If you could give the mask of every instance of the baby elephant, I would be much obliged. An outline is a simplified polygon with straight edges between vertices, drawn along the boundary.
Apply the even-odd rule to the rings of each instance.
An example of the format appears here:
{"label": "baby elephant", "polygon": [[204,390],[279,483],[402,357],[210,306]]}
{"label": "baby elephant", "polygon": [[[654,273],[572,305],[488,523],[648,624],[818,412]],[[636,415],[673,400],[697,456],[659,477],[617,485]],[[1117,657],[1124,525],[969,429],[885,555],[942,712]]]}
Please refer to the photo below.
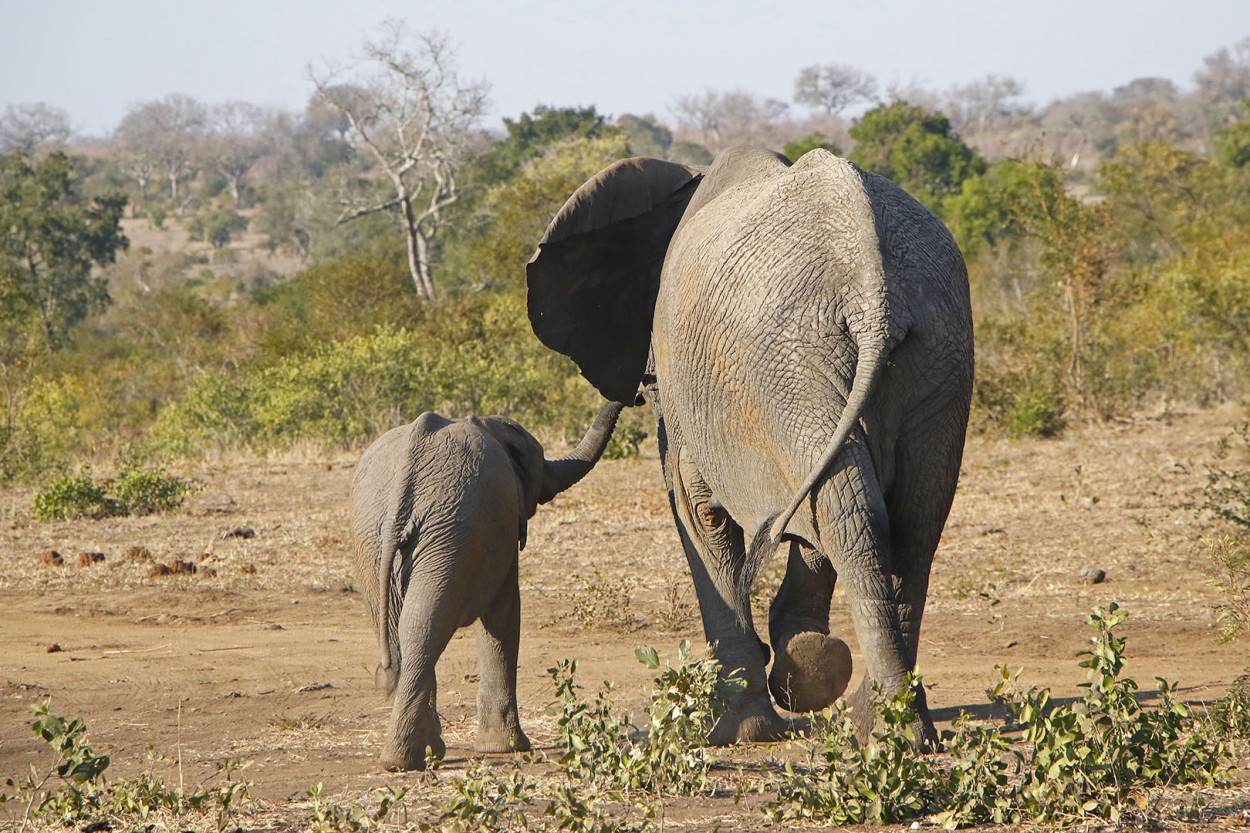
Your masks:
{"label": "baby elephant", "polygon": [[451,420],[427,411],[411,424],[390,430],[369,447],[358,464],[349,494],[357,579],[374,624],[381,650],[380,676],[394,701],[382,757],[382,766],[392,770],[424,769],[427,752],[440,758],[445,752],[436,705],[435,664],[456,629],[477,621],[479,653],[478,728],[475,748],[481,752],[527,751],[531,744],[519,725],[515,692],[520,623],[518,551],[525,547],[527,524],[539,503],[546,503],[586,475],[602,455],[623,405],[612,402],[603,406],[585,437],[567,459],[545,460],[542,445],[519,424],[500,416]]}

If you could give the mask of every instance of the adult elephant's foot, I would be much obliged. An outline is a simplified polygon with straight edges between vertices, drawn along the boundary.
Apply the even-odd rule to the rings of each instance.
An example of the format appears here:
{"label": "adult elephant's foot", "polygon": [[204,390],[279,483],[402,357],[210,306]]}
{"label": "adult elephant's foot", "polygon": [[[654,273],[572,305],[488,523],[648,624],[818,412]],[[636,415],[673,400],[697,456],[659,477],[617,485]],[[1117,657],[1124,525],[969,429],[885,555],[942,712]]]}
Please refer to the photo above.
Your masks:
{"label": "adult elephant's foot", "polygon": [[475,741],[475,751],[482,753],[499,753],[528,751],[532,748],[530,741],[523,731],[518,728],[512,729],[496,729],[479,726]]}
{"label": "adult elephant's foot", "polygon": [[383,768],[390,771],[426,770],[428,756],[439,760],[445,756],[446,746],[440,735],[428,739],[420,738],[410,738],[401,743],[388,741],[382,753],[381,761]]}
{"label": "adult elephant's foot", "polygon": [[851,677],[853,665],[849,647],[839,638],[813,631],[804,631],[784,637],[778,642],[772,668],[768,680],[769,689],[779,706],[791,712],[807,712],[818,711],[832,704],[846,689]]}
{"label": "adult elephant's foot", "polygon": [[744,708],[733,709],[720,717],[707,736],[709,744],[715,746],[726,746],[738,743],[774,742],[784,739],[791,731],[791,724],[778,714],[766,697],[762,697]]}

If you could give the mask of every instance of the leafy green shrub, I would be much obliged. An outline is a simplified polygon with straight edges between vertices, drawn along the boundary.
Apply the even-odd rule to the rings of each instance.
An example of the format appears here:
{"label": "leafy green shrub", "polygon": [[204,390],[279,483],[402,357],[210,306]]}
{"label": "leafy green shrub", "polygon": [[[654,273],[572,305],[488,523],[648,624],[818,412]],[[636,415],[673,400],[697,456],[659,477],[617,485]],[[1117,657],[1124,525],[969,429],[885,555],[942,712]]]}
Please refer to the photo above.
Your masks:
{"label": "leafy green shrub", "polygon": [[226,784],[216,788],[200,787],[186,794],[181,788],[171,789],[147,772],[136,778],[107,783],[104,774],[111,763],[108,755],[97,755],[86,742],[86,724],[80,719],[68,720],[51,712],[49,702],[30,706],[36,717],[31,725],[34,732],[56,753],[58,761],[42,775],[33,764],[25,779],[8,778],[4,784],[19,791],[16,796],[0,795],[0,801],[16,797],[25,800],[28,814],[50,823],[71,827],[90,821],[85,829],[108,830],[118,826],[151,830],[158,826],[152,818],[156,813],[179,817],[189,812],[214,811],[217,832],[224,833],[241,804],[250,800],[250,783],[233,780],[234,762],[219,765],[219,771],[226,774]]}
{"label": "leafy green shrub", "polygon": [[[1044,823],[1091,817],[1119,822],[1132,797],[1151,787],[1197,783],[1210,786],[1221,782],[1227,747],[1197,731],[1187,706],[1173,699],[1173,685],[1156,677],[1160,694],[1156,708],[1143,709],[1134,694],[1138,687],[1133,679],[1120,676],[1124,663],[1124,640],[1112,631],[1126,616],[1113,601],[1106,610],[1096,609],[1086,622],[1100,631],[1091,650],[1080,652],[1080,666],[1087,669],[1086,693],[1078,706],[1053,704],[1048,689],[1009,692],[1004,699],[1024,731],[1026,765],[1016,793],[1021,817]],[[1000,698],[1008,688],[1008,673],[1003,669],[1004,680],[993,692]]]}
{"label": "leafy green shrub", "polygon": [[1015,437],[1027,436],[1052,437],[1060,433],[1066,425],[1062,415],[1062,408],[1054,395],[1048,392],[1033,392],[1016,397],[1002,419],[1002,426],[1009,435]]}
{"label": "leafy green shrub", "polygon": [[622,415],[603,453],[604,459],[636,459],[640,453],[640,445],[649,435],[641,426],[649,417],[638,413],[643,409],[627,409]]}
{"label": "leafy green shrub", "polygon": [[874,732],[870,743],[858,742],[850,708],[843,702],[838,710],[826,712],[819,724],[821,730],[812,738],[809,748],[810,769],[797,769],[788,762],[778,785],[776,798],[766,809],[775,822],[796,819],[817,820],[837,825],[872,823],[889,824],[924,815],[935,807],[933,794],[939,777],[929,760],[915,753],[913,689],[907,684],[894,697],[874,703],[880,712],[882,728]]}
{"label": "leafy green shrub", "polygon": [[53,479],[46,488],[36,494],[33,500],[33,515],[38,520],[65,520],[85,517],[98,519],[123,514],[120,504],[109,495],[103,485],[93,480],[88,472],[84,472],[77,475],[67,475]]}
{"label": "leafy green shrub", "polygon": [[53,479],[46,488],[36,494],[33,501],[33,516],[39,520],[57,520],[155,514],[170,511],[180,506],[191,488],[191,483],[179,477],[158,470],[127,466],[116,480],[96,481],[86,471]]}
{"label": "leafy green shrub", "polygon": [[227,245],[234,236],[246,230],[248,226],[248,220],[237,212],[227,207],[217,207],[206,213],[198,214],[186,225],[192,240],[208,242],[215,248],[221,248]]}
{"label": "leafy green shrub", "polygon": [[158,470],[138,468],[125,468],[119,476],[109,484],[109,491],[126,515],[144,515],[168,512],[180,507],[191,488],[191,483],[180,477]]}
{"label": "leafy green shrub", "polygon": [[[827,715],[826,727],[810,742],[808,767],[788,765],[778,785],[777,798],[766,807],[773,820],[810,819],[842,824],[893,823],[931,813],[947,828],[978,824],[1073,823],[1096,818],[1116,823],[1140,811],[1147,790],[1191,784],[1215,785],[1223,782],[1230,749],[1209,733],[1209,726],[1194,722],[1188,708],[1174,699],[1172,684],[1158,678],[1158,706],[1147,709],[1138,704],[1136,681],[1122,676],[1125,640],[1113,631],[1126,615],[1112,602],[1106,610],[1096,609],[1086,622],[1098,630],[1092,649],[1078,653],[1088,676],[1085,695],[1076,703],[1057,703],[1048,689],[1018,690],[1006,669],[990,696],[1007,706],[1022,735],[1017,745],[998,729],[970,721],[960,721],[944,762],[916,755],[910,685],[880,704],[880,727],[867,745],[858,742],[847,710]],[[1234,697],[1229,714],[1240,714],[1241,702]]]}
{"label": "leafy green shrub", "polygon": [[[706,734],[720,712],[725,698],[741,688],[741,680],[721,678],[720,664],[713,657],[693,658],[689,641],[683,640],[678,647],[678,665],[665,667],[654,679],[654,688],[646,711],[650,722],[641,736],[628,716],[616,713],[611,696],[611,684],[606,682],[592,703],[581,700],[575,680],[576,660],[565,660],[548,670],[556,685],[558,701],[547,708],[557,719],[562,751],[560,762],[568,776],[593,783],[610,794],[693,795],[706,788],[709,762],[705,744]],[[636,657],[652,671],[662,667],[656,650],[638,647]]]}
{"label": "leafy green shrub", "polygon": [[501,779],[492,775],[488,766],[480,765],[469,770],[464,777],[455,777],[453,785],[457,793],[452,799],[437,806],[437,817],[433,823],[423,822],[418,826],[422,833],[447,830],[457,833],[472,833],[505,829],[527,829],[526,819],[522,807],[531,803],[530,795],[535,785],[521,770],[514,770],[508,779]]}
{"label": "leafy green shrub", "polygon": [[1250,671],[1237,678],[1224,697],[1212,704],[1209,710],[1209,714],[1218,732],[1225,738],[1234,738],[1250,741]]}
{"label": "leafy green shrub", "polygon": [[310,787],[307,792],[313,806],[311,816],[305,820],[302,828],[310,833],[369,833],[380,830],[390,812],[407,796],[408,787],[387,786],[374,791],[379,803],[376,808],[360,810],[325,800],[321,797],[322,783]]}
{"label": "leafy green shrub", "polygon": [[1225,531],[1213,536],[1204,542],[1212,571],[1210,584],[1222,593],[1222,599],[1213,606],[1220,625],[1217,641],[1227,642],[1250,633],[1250,424],[1243,423],[1218,441],[1214,450],[1213,461],[1207,468],[1208,481],[1204,489],[1203,513],[1219,521]]}

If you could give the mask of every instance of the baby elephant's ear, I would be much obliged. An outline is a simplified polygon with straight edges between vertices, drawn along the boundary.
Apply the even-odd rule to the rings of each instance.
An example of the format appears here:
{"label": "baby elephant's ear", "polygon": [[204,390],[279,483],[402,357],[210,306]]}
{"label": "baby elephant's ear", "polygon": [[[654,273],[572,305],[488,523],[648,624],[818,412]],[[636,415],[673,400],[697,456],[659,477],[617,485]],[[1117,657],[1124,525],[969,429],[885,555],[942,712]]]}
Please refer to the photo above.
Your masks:
{"label": "baby elephant's ear", "polygon": [[545,473],[545,463],[542,445],[524,428],[512,420],[501,416],[489,416],[479,421],[506,452],[520,492],[518,510],[518,533],[520,548],[524,549],[526,544],[528,519],[534,515],[538,504]]}
{"label": "baby elephant's ear", "polygon": [[637,157],[612,164],[576,190],[552,221],[527,267],[529,317],[535,334],[548,347],[574,359],[584,376],[610,401],[632,402],[646,366],[658,283],[669,242],[702,175],[699,169],[661,160]]}

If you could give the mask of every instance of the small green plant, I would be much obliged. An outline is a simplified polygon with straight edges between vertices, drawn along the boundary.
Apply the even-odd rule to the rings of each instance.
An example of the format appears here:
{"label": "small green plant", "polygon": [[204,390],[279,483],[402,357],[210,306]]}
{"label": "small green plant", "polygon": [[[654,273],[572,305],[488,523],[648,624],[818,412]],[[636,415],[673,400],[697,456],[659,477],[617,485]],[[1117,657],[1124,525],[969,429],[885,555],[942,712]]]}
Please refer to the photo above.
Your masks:
{"label": "small green plant", "polygon": [[[234,780],[235,763],[227,762],[217,767],[226,777],[226,784],[216,788],[200,788],[189,793],[168,787],[149,773],[111,783],[106,782],[105,773],[110,763],[110,756],[97,754],[86,742],[86,724],[80,719],[69,720],[51,712],[49,700],[31,707],[36,717],[31,724],[33,730],[57,755],[58,761],[43,774],[33,765],[25,779],[8,778],[5,785],[18,791],[15,797],[26,801],[25,819],[36,818],[70,827],[89,819],[95,829],[109,829],[116,825],[137,826],[155,814],[163,813],[178,817],[190,812],[215,811],[216,828],[221,833],[226,830],[241,804],[249,800],[250,783]],[[151,830],[155,824],[145,824]]]}
{"label": "small green plant", "polygon": [[[1023,729],[1027,760],[1016,801],[1024,818],[1044,823],[1096,817],[1118,823],[1132,804],[1129,800],[1154,787],[1197,783],[1210,786],[1221,782],[1228,749],[1197,729],[1187,707],[1174,699],[1172,683],[1157,677],[1159,696],[1157,707],[1144,710],[1135,696],[1138,686],[1134,679],[1120,676],[1125,662],[1125,640],[1113,630],[1128,615],[1113,602],[1106,609],[1096,608],[1086,623],[1099,630],[1090,650],[1082,651],[1079,665],[1087,670],[1086,693],[1078,705],[1055,705],[1048,689],[1009,692],[1004,700]],[[1007,670],[1000,669],[1004,680],[992,692],[997,698],[1010,689]]]}
{"label": "small green plant", "polygon": [[596,565],[590,578],[574,574],[573,579],[580,585],[576,590],[558,594],[560,598],[569,604],[568,610],[556,617],[557,621],[570,621],[585,629],[597,627],[612,627],[624,629],[633,626],[637,620],[631,610],[630,582],[607,579]]}
{"label": "small green plant", "polygon": [[636,459],[640,453],[640,445],[648,436],[647,432],[635,428],[620,426],[614,432],[602,455],[606,459]]}
{"label": "small green plant", "polygon": [[55,478],[33,498],[33,516],[39,520],[61,520],[154,514],[170,511],[180,506],[193,486],[190,482],[159,470],[127,466],[116,479],[100,481],[93,479],[88,471]]}
{"label": "small green plant", "polygon": [[310,787],[307,792],[313,806],[312,815],[305,820],[301,829],[316,833],[372,833],[381,829],[392,810],[403,801],[408,791],[407,787],[388,786],[374,791],[378,802],[376,807],[360,810],[323,799],[321,795],[323,786],[319,783]]}
{"label": "small green plant", "polygon": [[741,689],[743,683],[736,678],[722,679],[720,664],[713,656],[693,657],[689,641],[680,642],[676,665],[663,664],[654,648],[639,647],[635,656],[647,667],[658,672],[646,712],[649,720],[644,732],[628,716],[616,713],[607,682],[591,703],[582,699],[575,681],[577,662],[567,659],[549,670],[556,685],[557,702],[547,708],[557,719],[562,750],[560,762],[568,777],[593,783],[612,794],[654,796],[695,794],[707,788],[708,761],[705,735],[720,712],[724,700]]}
{"label": "small green plant", "polygon": [[458,833],[472,833],[505,829],[529,829],[523,807],[531,804],[531,797],[535,784],[518,768],[506,779],[494,778],[486,765],[480,765],[468,771],[464,777],[456,777],[453,783],[456,793],[452,799],[436,807],[438,814],[434,822],[422,822],[418,828],[425,833],[437,831],[454,831]]}
{"label": "small green plant", "polygon": [[949,768],[939,777],[934,790],[937,804],[943,808],[934,818],[946,829],[960,828],[980,824],[1003,824],[1015,816],[1013,784],[1010,779],[1021,768],[1021,755],[998,729],[962,716],[955,721],[955,734],[947,743],[945,749],[950,761]]}
{"label": "small green plant", "polygon": [[887,699],[877,699],[874,705],[879,710],[881,727],[867,744],[858,742],[850,708],[841,700],[836,709],[825,712],[818,723],[820,729],[809,743],[809,767],[798,768],[788,763],[777,787],[777,797],[765,810],[775,822],[797,819],[817,820],[838,825],[873,823],[890,824],[919,816],[935,808],[933,796],[938,780],[938,773],[926,758],[916,753],[914,693],[910,680],[898,693]]}
{"label": "small green plant", "polygon": [[547,670],[555,685],[557,701],[547,706],[547,712],[556,718],[561,748],[560,763],[568,777],[612,786],[616,784],[617,774],[625,768],[627,739],[634,726],[627,715],[617,714],[612,697],[612,684],[606,680],[592,703],[585,701],[580,694],[581,688],[575,681],[578,665],[576,659],[565,659]]}
{"label": "small green plant", "polygon": [[619,822],[608,816],[599,809],[598,804],[592,797],[585,797],[585,791],[579,787],[571,784],[563,784],[556,787],[544,811],[545,815],[555,820],[556,829],[576,833],[622,833],[630,829],[625,823]]}
{"label": "small green plant", "polygon": [[1209,715],[1216,729],[1222,737],[1250,741],[1250,671],[1239,676],[1230,687],[1225,697],[1212,704],[1209,710]]}
{"label": "small green plant", "polygon": [[1053,437],[1061,433],[1066,426],[1061,405],[1057,398],[1049,392],[1033,392],[1017,396],[1003,415],[1002,426],[1009,436],[1018,437],[1026,436]]}
{"label": "small green plant", "polygon": [[118,503],[124,507],[126,515],[145,515],[169,512],[181,506],[191,487],[191,483],[180,477],[155,469],[128,467],[109,485],[109,491]]}
{"label": "small green plant", "polygon": [[[1125,640],[1113,630],[1127,615],[1115,603],[1095,610],[1086,622],[1098,631],[1091,648],[1077,655],[1088,676],[1084,696],[1074,703],[1056,703],[1049,689],[1020,690],[1006,669],[990,697],[1007,706],[1022,737],[1015,743],[998,728],[961,719],[941,761],[916,756],[913,731],[912,686],[877,704],[880,728],[866,745],[857,742],[848,710],[828,713],[823,728],[809,743],[809,764],[805,768],[788,765],[778,785],[777,799],[766,807],[773,820],[808,819],[840,824],[895,823],[929,813],[946,828],[983,824],[1069,824],[1100,820],[1117,823],[1128,818],[1148,822],[1149,791],[1188,784],[1215,785],[1223,781],[1229,750],[1225,742],[1211,736],[1208,725],[1195,722],[1186,706],[1174,700],[1172,683],[1157,678],[1158,704],[1149,710],[1138,703],[1136,681],[1123,676]],[[1248,712],[1243,693],[1230,695],[1227,714],[1233,719]]]}

